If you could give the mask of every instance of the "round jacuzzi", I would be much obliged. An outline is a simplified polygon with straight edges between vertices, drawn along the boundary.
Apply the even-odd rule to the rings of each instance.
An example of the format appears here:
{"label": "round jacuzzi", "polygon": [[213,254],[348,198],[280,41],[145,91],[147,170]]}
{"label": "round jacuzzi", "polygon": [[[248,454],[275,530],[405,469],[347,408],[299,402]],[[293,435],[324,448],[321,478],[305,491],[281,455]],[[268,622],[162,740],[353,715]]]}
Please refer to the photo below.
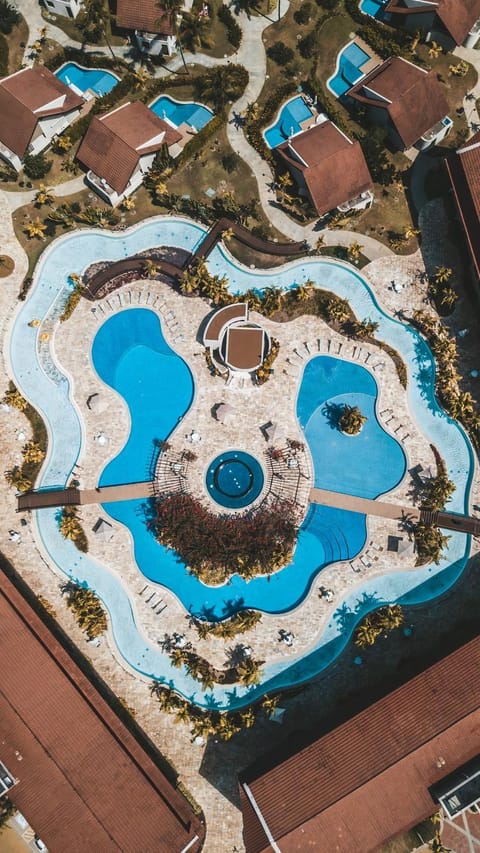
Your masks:
{"label": "round jacuzzi", "polygon": [[242,451],[232,450],[218,456],[210,463],[206,476],[206,485],[209,495],[217,504],[230,509],[241,509],[253,503],[262,491],[264,480],[263,470],[259,462],[251,455]]}

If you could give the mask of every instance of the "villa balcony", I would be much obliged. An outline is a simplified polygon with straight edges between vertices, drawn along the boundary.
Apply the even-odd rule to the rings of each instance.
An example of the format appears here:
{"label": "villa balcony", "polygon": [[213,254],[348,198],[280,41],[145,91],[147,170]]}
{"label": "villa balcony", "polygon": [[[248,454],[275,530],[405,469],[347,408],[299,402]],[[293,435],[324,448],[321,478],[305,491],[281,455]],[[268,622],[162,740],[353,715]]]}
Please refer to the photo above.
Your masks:
{"label": "villa balcony", "polygon": [[426,149],[437,143],[447,136],[453,126],[453,122],[448,115],[446,116],[438,122],[431,128],[425,132],[415,145],[417,149],[422,150]]}
{"label": "villa balcony", "polygon": [[353,210],[363,210],[369,208],[373,202],[374,196],[370,190],[367,190],[354,198],[338,206],[338,210],[343,213]]}
{"label": "villa balcony", "polygon": [[117,196],[116,192],[108,183],[105,179],[100,177],[90,169],[87,173],[86,178],[89,184],[106,200],[110,203],[112,203],[112,199]]}

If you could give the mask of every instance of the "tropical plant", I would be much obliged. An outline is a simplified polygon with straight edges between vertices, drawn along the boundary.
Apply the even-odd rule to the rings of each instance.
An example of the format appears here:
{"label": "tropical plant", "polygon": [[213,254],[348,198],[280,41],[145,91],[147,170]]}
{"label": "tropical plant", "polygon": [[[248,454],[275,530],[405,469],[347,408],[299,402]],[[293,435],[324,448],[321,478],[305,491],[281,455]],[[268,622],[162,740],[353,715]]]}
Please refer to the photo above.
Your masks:
{"label": "tropical plant", "polygon": [[107,628],[107,617],[98,597],[92,590],[69,581],[60,587],[63,595],[66,595],[66,603],[68,608],[72,611],[79,626],[87,635],[88,639],[94,639],[105,632]]}
{"label": "tropical plant", "polygon": [[252,686],[257,684],[260,682],[262,674],[260,664],[251,657],[247,657],[238,664],[236,671],[237,677],[240,682],[246,686]]}
{"label": "tropical plant", "polygon": [[47,160],[44,154],[33,155],[27,154],[23,160],[23,166],[25,175],[29,178],[34,179],[42,179],[48,174],[53,164],[53,160]]}
{"label": "tropical plant", "polygon": [[451,537],[443,534],[439,528],[421,521],[414,526],[414,537],[419,561],[423,563],[427,561],[432,561],[437,565],[440,561],[443,550]]}
{"label": "tropical plant", "polygon": [[121,207],[124,210],[131,211],[135,211],[135,202],[134,198],[130,196],[122,200]]}
{"label": "tropical plant", "polygon": [[417,229],[410,225],[404,228],[403,233],[404,239],[407,240],[419,236],[421,233],[420,229]]}
{"label": "tropical plant", "polygon": [[46,216],[46,219],[55,223],[63,225],[65,228],[72,227],[75,221],[75,216],[69,204],[65,203],[52,210],[49,210]]}
{"label": "tropical plant", "polygon": [[183,13],[178,33],[178,39],[183,47],[192,52],[195,53],[198,48],[210,48],[212,45],[212,40],[208,33],[210,27],[210,23],[204,16],[200,17],[196,14],[188,12]]}
{"label": "tropical plant", "polygon": [[347,250],[347,254],[350,260],[357,261],[359,258],[364,247],[356,241],[353,241],[349,246]]}
{"label": "tropical plant", "polygon": [[261,706],[263,710],[264,710],[268,717],[271,717],[277,708],[278,707],[279,697],[275,696],[270,697],[268,694],[265,694],[262,701]]}
{"label": "tropical plant", "polygon": [[441,46],[437,42],[433,41],[432,40],[430,47],[428,51],[428,55],[432,58],[437,58],[442,54],[443,50]]}
{"label": "tropical plant", "polygon": [[284,296],[283,290],[280,288],[272,285],[265,288],[262,292],[262,305],[261,309],[263,314],[268,317],[271,316],[281,309]]}
{"label": "tropical plant", "polygon": [[348,320],[351,315],[351,311],[348,301],[335,296],[328,297],[325,307],[325,314],[328,321],[342,324]]}
{"label": "tropical plant", "polygon": [[311,297],[314,291],[315,287],[315,283],[311,279],[307,279],[303,284],[298,284],[293,288],[293,292],[295,296],[295,299],[301,302],[308,301]]}
{"label": "tropical plant", "polygon": [[354,321],[352,324],[352,332],[354,336],[360,339],[371,338],[373,337],[379,326],[378,322],[369,319],[365,319],[362,321]]}
{"label": "tropical plant", "polygon": [[23,474],[22,469],[15,465],[13,468],[5,472],[5,478],[8,484],[14,486],[18,492],[24,492],[31,489],[32,485],[29,479]]}
{"label": "tropical plant", "polygon": [[224,108],[229,101],[234,101],[241,95],[248,82],[248,73],[245,68],[239,65],[218,65],[195,80],[195,86],[196,94],[212,103],[216,112],[218,112]]}
{"label": "tropical plant", "polygon": [[150,258],[144,259],[143,265],[144,271],[147,278],[154,278],[158,273],[160,268],[158,262]]}
{"label": "tropical plant", "polygon": [[54,194],[52,189],[47,188],[44,184],[40,184],[39,190],[35,193],[34,202],[36,206],[40,206],[44,204],[51,205],[54,199]]}
{"label": "tropical plant", "polygon": [[20,22],[21,16],[14,6],[6,0],[0,0],[0,32],[5,35],[9,35],[14,27]]}
{"label": "tropical plant", "polygon": [[38,443],[34,441],[29,441],[24,447],[22,452],[24,458],[24,462],[29,463],[38,463],[42,461],[45,455],[45,453]]}
{"label": "tropical plant", "polygon": [[8,820],[12,817],[17,813],[17,808],[7,796],[2,796],[0,799],[0,829],[5,826]]}
{"label": "tropical plant", "polygon": [[40,604],[44,610],[48,613],[48,615],[55,619],[57,616],[56,610],[48,599],[41,595],[37,595],[37,599]]}
{"label": "tropical plant", "polygon": [[453,269],[443,266],[437,266],[435,273],[434,278],[437,283],[442,284],[447,283],[451,278],[453,273]]}
{"label": "tropical plant", "polygon": [[32,239],[36,237],[40,239],[45,239],[44,235],[48,227],[37,217],[35,220],[31,220],[26,223],[23,230],[28,235],[28,239]]}
{"label": "tropical plant", "polygon": [[99,42],[104,38],[114,59],[116,59],[109,42],[107,34],[107,28],[109,20],[109,15],[104,0],[83,0],[81,10],[76,22],[85,42],[95,44]]}
{"label": "tropical plant", "polygon": [[349,435],[356,435],[361,431],[363,424],[367,421],[367,417],[362,414],[358,406],[351,406],[345,404],[341,415],[338,421],[339,430]]}
{"label": "tropical plant", "polygon": [[293,49],[288,46],[282,41],[275,41],[266,51],[269,58],[273,60],[277,65],[284,66],[293,60],[295,55]]}
{"label": "tropical plant", "polygon": [[25,398],[21,394],[17,388],[12,383],[9,388],[4,395],[2,402],[17,409],[24,412],[28,404]]}
{"label": "tropical plant", "polygon": [[72,142],[70,137],[68,134],[64,134],[56,138],[54,146],[54,150],[58,153],[64,153],[69,150],[72,146]]}
{"label": "tropical plant", "polygon": [[374,644],[378,636],[378,632],[371,623],[367,616],[356,630],[354,644],[360,648],[365,648]]}
{"label": "tropical plant", "polygon": [[226,229],[221,233],[222,240],[225,242],[229,241],[233,238],[234,234],[234,232],[232,228],[231,227]]}

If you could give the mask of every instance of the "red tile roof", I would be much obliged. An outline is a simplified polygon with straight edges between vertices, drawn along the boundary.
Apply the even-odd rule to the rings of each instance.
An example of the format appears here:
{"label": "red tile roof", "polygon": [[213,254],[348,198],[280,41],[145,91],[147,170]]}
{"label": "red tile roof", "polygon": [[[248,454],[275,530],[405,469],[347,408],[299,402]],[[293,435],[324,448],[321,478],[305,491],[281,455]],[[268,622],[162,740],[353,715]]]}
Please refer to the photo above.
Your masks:
{"label": "red tile roof", "polygon": [[460,215],[475,267],[477,277],[480,279],[480,132],[472,137],[467,143],[445,161],[447,169],[452,185],[457,206]]}
{"label": "red tile roof", "polygon": [[318,214],[321,216],[364,192],[373,188],[373,183],[359,142],[349,140],[330,120],[316,125],[300,133],[281,145],[276,150],[288,165],[302,172],[309,192]]}
{"label": "red tile roof", "polygon": [[52,851],[115,853],[179,853],[196,835],[199,839],[189,849],[194,853],[200,848],[205,830],[188,805],[86,677],[71,657],[9,580],[1,573],[0,581],[0,759],[19,782],[9,792],[9,797]]}
{"label": "red tile roof", "polygon": [[[253,768],[242,776],[240,791],[244,820],[244,837],[247,853],[261,853],[272,850],[258,815],[283,853],[317,850],[321,853],[369,853],[394,835],[410,828],[440,808],[429,793],[429,788],[480,752],[480,638],[476,638],[335,729],[266,771]],[[248,798],[245,783],[250,791],[258,814]]]}
{"label": "red tile roof", "polygon": [[416,6],[407,6],[404,0],[390,0],[386,7],[386,11],[405,16],[409,15],[422,14],[426,12],[435,12],[442,23],[457,45],[461,45],[465,40],[472,27],[480,16],[480,0],[438,0],[434,3],[426,3]]}
{"label": "red tile roof", "polygon": [[86,167],[102,178],[119,194],[124,191],[142,156],[160,150],[163,144],[170,146],[182,138],[181,134],[149,109],[140,100],[132,103],[128,103],[100,117],[94,117],[80,146],[77,155],[78,160]]}
{"label": "red tile roof", "polygon": [[[426,71],[399,57],[390,57],[350,89],[347,94],[363,104],[385,109],[388,113],[391,121],[402,141],[405,148],[409,148],[439,121],[448,114],[449,107],[434,71]],[[368,93],[367,88],[386,100],[382,101]]]}
{"label": "red tile roof", "polygon": [[161,9],[156,0],[117,0],[117,23],[119,27],[127,29],[136,29],[164,35],[173,35],[175,30],[174,25],[174,21],[172,13]]}
{"label": "red tile roof", "polygon": [[85,102],[49,70],[43,66],[36,66],[31,68],[26,68],[0,81],[0,141],[20,157],[24,156],[39,120],[44,117],[66,114],[81,107]]}

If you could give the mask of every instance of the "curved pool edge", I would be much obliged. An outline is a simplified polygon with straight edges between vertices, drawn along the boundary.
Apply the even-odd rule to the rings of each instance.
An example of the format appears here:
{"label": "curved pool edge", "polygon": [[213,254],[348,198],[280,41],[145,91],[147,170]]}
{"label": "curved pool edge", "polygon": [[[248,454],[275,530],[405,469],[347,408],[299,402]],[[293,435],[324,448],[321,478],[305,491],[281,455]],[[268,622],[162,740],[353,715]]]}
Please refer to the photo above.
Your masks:
{"label": "curved pool edge", "polygon": [[[58,241],[63,240],[67,240],[72,238],[72,234],[66,234],[56,239],[42,254],[41,259],[35,271],[36,279],[32,288],[32,296],[36,286],[39,282],[39,274],[45,263],[45,260],[49,251],[53,251],[58,244]],[[116,621],[121,620],[118,612],[114,615],[106,601],[105,604],[111,615],[112,623],[112,628],[120,653],[124,656],[127,661],[128,655],[122,647],[124,646],[119,636],[115,631]],[[111,232],[106,232],[103,229],[82,229],[82,233],[88,233],[90,236],[94,230],[104,237],[106,233],[112,237],[118,237],[120,240],[125,239],[126,231],[123,231],[118,234],[111,234]],[[375,297],[368,284],[358,273],[358,271],[349,269],[349,272],[355,271],[356,277],[361,280],[368,292],[371,302],[378,306],[376,302]],[[448,417],[448,420],[456,426],[462,434],[470,456],[474,460],[475,458],[469,442],[463,429],[461,429],[457,423]],[[275,675],[273,671],[276,665],[272,665],[272,671],[271,676],[266,670],[266,680],[264,681],[259,689],[263,692],[271,688],[267,686]],[[248,691],[248,697],[244,691],[240,697],[239,691],[235,690],[232,692],[238,694],[241,704],[245,704],[250,701],[252,695],[252,691]],[[474,471],[470,465],[467,487],[465,490],[465,504],[468,500],[468,495],[473,477]],[[12,335],[13,337],[14,328],[19,315],[30,300],[30,293],[25,303],[18,306],[18,310],[15,315],[14,324],[12,328]],[[17,380],[17,377],[13,368],[11,360],[11,349],[8,345],[8,352],[9,366],[12,374]],[[130,615],[130,620],[134,623],[136,632],[139,630],[135,624],[130,600],[129,599]],[[294,266],[300,266],[306,262],[297,261],[295,262],[289,262],[288,267],[290,269]],[[465,565],[468,558],[469,547],[467,542],[464,553],[464,563]],[[202,694],[207,703],[211,695],[218,695],[218,690],[213,694]],[[132,231],[135,229],[144,227],[146,223],[140,223],[132,227]],[[285,670],[289,669],[292,664],[291,662],[285,664],[283,668]],[[170,217],[158,217],[162,221],[173,219]],[[55,559],[49,551],[49,558],[57,565]],[[447,566],[441,566],[441,567],[436,574],[440,574]],[[399,322],[394,320],[387,315],[385,315],[389,321],[394,323]],[[189,695],[191,693],[192,684],[190,680],[188,687]],[[26,395],[29,400],[37,409],[37,404],[33,402],[33,400]],[[319,671],[329,664],[324,662],[318,671]],[[145,673],[149,678],[156,677],[151,673]],[[326,639],[322,636],[322,645],[325,645]],[[194,683],[194,689],[197,690],[199,686]],[[115,580],[118,584],[118,578],[115,574]],[[133,666],[138,672],[143,671]],[[227,707],[232,707],[230,700]],[[310,678],[312,676],[307,674],[306,678]],[[191,224],[190,219],[185,221]],[[20,387],[23,393],[23,389],[20,382]],[[382,309],[378,308],[378,310],[384,313]],[[179,217],[175,217],[175,221],[179,219]],[[338,653],[336,653],[332,660],[336,657]],[[170,678],[172,674],[170,670],[169,673]],[[348,641],[348,637],[345,642],[345,645]],[[337,262],[335,266],[340,266]],[[398,324],[403,327],[403,324]],[[92,585],[95,589],[95,584]],[[154,659],[157,659],[156,654]],[[178,670],[174,672],[177,674]],[[454,583],[455,579],[451,582]],[[317,260],[314,262],[318,262],[318,258]],[[11,341],[11,336],[9,336],[9,337]],[[64,571],[61,568],[60,571]],[[387,578],[389,576],[383,576]],[[156,652],[158,650],[152,650]]]}

